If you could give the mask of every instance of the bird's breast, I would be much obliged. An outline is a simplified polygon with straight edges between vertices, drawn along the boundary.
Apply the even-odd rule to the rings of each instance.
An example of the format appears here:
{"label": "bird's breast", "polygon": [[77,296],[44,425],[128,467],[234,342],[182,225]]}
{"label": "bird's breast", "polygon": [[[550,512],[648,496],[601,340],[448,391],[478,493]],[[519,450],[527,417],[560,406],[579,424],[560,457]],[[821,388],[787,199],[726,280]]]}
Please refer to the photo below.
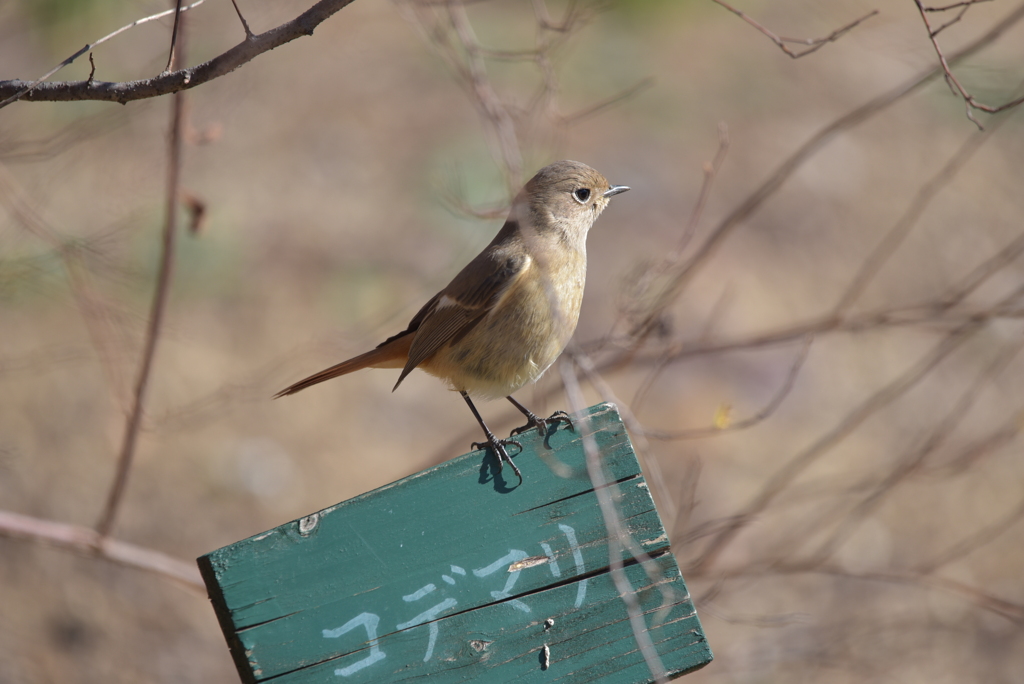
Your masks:
{"label": "bird's breast", "polygon": [[534,256],[527,268],[502,295],[487,315],[466,335],[458,341],[443,348],[424,367],[428,372],[448,381],[452,388],[487,397],[505,397],[538,378],[558,357],[574,333],[579,317],[586,275],[586,255],[571,253],[545,261],[542,255]]}

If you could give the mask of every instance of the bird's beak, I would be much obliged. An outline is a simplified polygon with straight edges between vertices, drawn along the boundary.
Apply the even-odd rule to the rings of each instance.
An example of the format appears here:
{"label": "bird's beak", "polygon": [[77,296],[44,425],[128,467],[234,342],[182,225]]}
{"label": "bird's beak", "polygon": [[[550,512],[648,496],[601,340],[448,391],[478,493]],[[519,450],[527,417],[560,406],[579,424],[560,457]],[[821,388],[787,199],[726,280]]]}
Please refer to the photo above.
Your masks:
{"label": "bird's beak", "polygon": [[630,189],[628,186],[620,185],[613,185],[608,190],[603,193],[603,196],[607,198],[627,191]]}

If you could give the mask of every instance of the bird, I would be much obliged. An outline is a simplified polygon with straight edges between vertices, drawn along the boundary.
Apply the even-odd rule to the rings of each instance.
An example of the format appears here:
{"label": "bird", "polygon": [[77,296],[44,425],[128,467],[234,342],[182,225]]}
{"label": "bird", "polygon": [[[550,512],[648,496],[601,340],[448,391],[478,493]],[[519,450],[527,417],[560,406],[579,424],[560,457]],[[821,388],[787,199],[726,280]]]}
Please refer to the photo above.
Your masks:
{"label": "bird", "polygon": [[[574,430],[569,414],[561,410],[544,420],[510,396],[528,383],[536,381],[558,358],[574,333],[579,317],[586,276],[586,240],[589,231],[612,197],[630,189],[624,185],[611,185],[601,173],[583,163],[564,159],[541,168],[514,198],[507,219],[493,240],[412,318],[406,329],[384,340],[374,349],[324,369],[281,390],[274,398],[290,395],[317,384],[365,368],[401,368],[393,392],[416,367],[438,378],[463,397],[484,433],[487,442],[471,444],[474,449],[489,446],[497,460],[499,473],[504,462],[510,465],[522,484],[522,474],[508,453],[507,446],[523,447],[514,437],[535,428],[543,435],[549,425],[565,422]],[[508,399],[529,421],[505,439],[498,439],[488,427],[470,397]]]}

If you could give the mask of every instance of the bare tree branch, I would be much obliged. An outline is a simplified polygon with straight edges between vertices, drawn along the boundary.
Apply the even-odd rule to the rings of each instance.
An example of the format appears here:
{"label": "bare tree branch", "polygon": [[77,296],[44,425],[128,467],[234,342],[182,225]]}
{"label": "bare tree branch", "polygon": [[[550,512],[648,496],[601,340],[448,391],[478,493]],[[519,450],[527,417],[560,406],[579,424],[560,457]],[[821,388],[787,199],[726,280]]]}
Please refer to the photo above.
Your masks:
{"label": "bare tree branch", "polygon": [[648,89],[654,85],[654,79],[649,77],[643,79],[623,90],[599,102],[592,104],[581,110],[565,116],[561,117],[563,125],[571,125],[601,113],[610,108],[627,100]]}
{"label": "bare tree branch", "polygon": [[[551,135],[551,140],[534,141],[537,128],[546,126],[559,132],[576,121],[596,114],[637,94],[650,85],[650,79],[644,79],[619,93],[570,115],[562,115],[555,106],[560,84],[551,58],[593,14],[585,5],[574,0],[568,3],[560,20],[556,23],[551,17],[544,0],[531,0],[537,29],[533,48],[514,50],[498,50],[483,45],[477,37],[463,1],[402,0],[398,7],[450,68],[456,81],[466,92],[484,124],[491,155],[503,175],[508,196],[512,197],[522,185],[524,156],[532,146],[540,148],[546,157],[557,145],[557,135]],[[530,63],[540,72],[540,86],[526,104],[517,104],[499,92],[488,71],[487,59]],[[491,208],[476,210],[457,198],[449,197],[445,199],[452,208],[470,216],[487,217],[495,215]]]}
{"label": "bare tree branch", "polygon": [[88,555],[96,556],[124,566],[151,572],[179,583],[191,590],[205,594],[204,584],[195,564],[174,558],[163,553],[107,537],[103,537],[93,530],[85,527],[50,521],[0,510],[0,536],[17,539],[39,541]]}
{"label": "bare tree branch", "polygon": [[751,428],[772,416],[792,390],[801,369],[807,357],[814,337],[807,334],[804,338],[780,388],[763,408],[747,418],[723,425],[716,425],[703,428],[696,428],[673,431],[645,429],[645,433],[652,439],[663,440],[691,439],[711,436],[725,432],[742,430]]}
{"label": "bare tree branch", "polygon": [[240,9],[236,0],[232,0],[232,3],[239,19],[243,26],[247,40],[251,40],[255,37],[251,30],[249,25]]}
{"label": "bare tree branch", "polygon": [[[876,511],[893,492],[897,486],[922,469],[928,458],[934,454],[964,420],[984,389],[1003,371],[1021,350],[1024,342],[1019,341],[999,353],[989,365],[978,374],[972,384],[935,424],[930,434],[908,453],[897,459],[883,479],[868,488],[868,492],[846,513],[844,518],[824,542],[810,554],[806,562],[812,565],[825,563],[855,531],[872,512]],[[798,547],[803,545],[809,537],[808,528],[820,530],[830,524],[829,516],[819,516],[800,529],[789,532],[787,541],[777,544],[781,557],[795,557]]]}
{"label": "bare tree branch", "polygon": [[938,554],[933,558],[919,565],[918,570],[925,574],[931,574],[948,564],[964,557],[981,547],[991,542],[1019,523],[1024,519],[1024,498],[1015,508],[998,520],[976,531],[964,539],[954,544],[946,550]]}
{"label": "bare tree branch", "polygon": [[756,515],[760,513],[801,473],[849,435],[868,418],[884,408],[903,395],[923,379],[939,364],[975,334],[982,325],[976,322],[970,322],[945,337],[901,375],[870,396],[833,427],[808,447],[795,455],[766,483],[760,492],[726,528],[716,534],[692,566],[694,571],[703,572],[711,565],[722,551]]}
{"label": "bare tree branch", "polygon": [[1017,411],[1004,420],[1000,427],[981,437],[971,442],[954,457],[943,463],[932,467],[924,474],[942,477],[963,473],[1018,437],[1024,429],[1024,423],[1022,419],[1024,412]]}
{"label": "bare tree branch", "polygon": [[[23,87],[0,103],[1,108],[21,98],[32,99],[24,96],[60,70],[72,63],[83,54],[89,53],[89,57],[92,68],[86,83],[92,83],[95,72],[95,65],[93,61],[92,52],[95,48],[122,33],[132,28],[167,16],[175,12],[178,16],[182,12],[192,9],[202,4],[206,0],[198,0],[190,5],[158,13],[132,22],[85,46],[39,78]],[[0,81],[0,96],[6,93],[1,89],[6,82]]]}
{"label": "bare tree branch", "polygon": [[[167,183],[165,202],[165,217],[159,267],[131,410],[126,421],[123,439],[114,479],[102,514],[97,524],[97,531],[101,537],[109,536],[124,495],[142,423],[147,390],[166,308],[173,275],[180,194],[181,164],[185,115],[185,93],[178,91],[172,96],[172,114],[168,139]],[[171,51],[178,67],[185,59],[184,24],[176,22],[176,39]]]}
{"label": "bare tree branch", "polygon": [[940,32],[960,19],[967,10],[975,3],[971,2],[961,5],[954,5],[941,9],[950,9],[956,6],[962,6],[961,11],[957,17],[938,28],[933,29],[928,18],[928,11],[920,0],[914,0],[935,51],[937,55],[945,78],[951,89],[963,99],[966,107],[966,117],[980,129],[985,129],[974,115],[974,109],[991,114],[997,113],[1017,106],[1024,103],[1024,96],[1015,99],[998,106],[987,105],[978,101],[974,96],[969,93],[952,72],[950,64],[954,59],[947,60],[943,50],[938,42],[937,37]]}
{"label": "bare tree branch", "polygon": [[474,96],[474,101],[482,110],[483,114],[492,124],[501,161],[505,170],[510,193],[515,193],[523,180],[523,161],[515,125],[507,107],[503,103],[487,77],[485,62],[479,51],[479,44],[464,6],[459,3],[450,3],[448,7],[449,18],[454,31],[467,54],[464,77]]}
{"label": "bare tree branch", "polygon": [[[781,37],[751,18],[743,12],[731,6],[722,0],[711,0],[738,16],[771,40],[788,56],[795,59],[815,52],[830,42],[834,42],[860,24],[879,13],[878,9],[874,10],[825,36],[821,38],[807,39]],[[800,51],[792,51],[787,44],[810,46]]]}
{"label": "bare tree branch", "polygon": [[[178,42],[179,30],[181,26],[182,10],[182,0],[175,0],[174,19],[172,30],[170,45],[166,67],[162,73],[169,73],[176,63],[175,52]],[[92,73],[89,79],[92,80]],[[92,55],[90,54],[90,60]]]}
{"label": "bare tree branch", "polygon": [[984,2],[990,2],[994,0],[963,0],[963,1],[944,6],[936,7],[925,7],[923,11],[930,12],[941,12],[959,8],[970,7],[970,6]]}
{"label": "bare tree branch", "polygon": [[949,20],[937,29],[931,31],[932,37],[936,36],[945,29],[961,21],[968,9],[977,4],[984,2],[989,2],[993,0],[964,0],[964,1],[940,7],[923,7],[923,12],[935,12],[933,13],[943,12],[955,9],[960,9],[953,19]]}
{"label": "bare tree branch", "polygon": [[[688,261],[680,266],[658,296],[649,315],[636,322],[630,335],[635,338],[634,347],[639,345],[656,326],[659,312],[664,310],[678,295],[699,267],[713,254],[728,235],[750,216],[782,186],[802,164],[835,136],[869,119],[945,72],[940,65],[918,75],[835,120],[812,136],[782,163],[749,197],[723,218]],[[992,42],[1024,18],[1024,3],[1020,5],[983,35],[950,57],[947,63],[955,63],[968,57]]]}
{"label": "bare tree branch", "polygon": [[103,370],[117,403],[126,407],[128,402],[126,384],[119,365],[116,361],[122,347],[118,342],[120,337],[114,307],[103,298],[95,286],[89,270],[82,262],[88,252],[62,235],[44,219],[40,212],[5,165],[0,164],[0,202],[20,226],[54,251],[60,258],[68,278],[71,291]]}
{"label": "bare tree branch", "polygon": [[853,305],[872,281],[878,274],[917,223],[922,214],[935,198],[956,176],[990,137],[1007,119],[1003,118],[981,135],[975,134],[968,137],[958,150],[936,174],[920,187],[913,200],[905,211],[863,263],[852,281],[834,308],[833,314],[839,316]]}
{"label": "bare tree branch", "polygon": [[[776,565],[769,570],[749,566],[732,570],[727,570],[717,575],[724,580],[764,575],[768,573],[779,575],[800,574],[815,574],[853,580],[917,586],[924,589],[933,589],[960,596],[982,609],[999,615],[1017,624],[1024,624],[1024,605],[1001,599],[960,581],[913,571],[889,570],[856,572],[832,566],[811,566],[802,563]],[[708,600],[702,596],[698,601],[702,602]]]}
{"label": "bare tree branch", "polygon": [[[300,37],[311,35],[318,25],[354,1],[352,0],[321,0],[294,19],[266,32],[249,38],[213,59],[193,67],[180,69],[148,79],[118,83],[93,80],[43,83],[18,80],[0,81],[0,97],[6,98],[1,107],[17,99],[33,101],[63,101],[92,100],[124,103],[168,94],[195,87],[229,73],[262,54]],[[66,61],[68,65],[92,47],[87,46]]]}

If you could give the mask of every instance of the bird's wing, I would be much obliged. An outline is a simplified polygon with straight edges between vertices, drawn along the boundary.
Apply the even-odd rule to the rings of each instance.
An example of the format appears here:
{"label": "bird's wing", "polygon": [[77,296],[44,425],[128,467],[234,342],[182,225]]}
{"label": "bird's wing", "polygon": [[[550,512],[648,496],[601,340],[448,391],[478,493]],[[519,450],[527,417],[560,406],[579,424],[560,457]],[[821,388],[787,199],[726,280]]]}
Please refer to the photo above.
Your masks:
{"label": "bird's wing", "polygon": [[530,266],[531,258],[522,251],[511,253],[500,250],[485,250],[455,277],[449,285],[425,305],[402,334],[415,333],[409,352],[408,360],[396,384],[395,389],[411,371],[446,345],[457,341],[463,337],[492,310],[502,297]]}

